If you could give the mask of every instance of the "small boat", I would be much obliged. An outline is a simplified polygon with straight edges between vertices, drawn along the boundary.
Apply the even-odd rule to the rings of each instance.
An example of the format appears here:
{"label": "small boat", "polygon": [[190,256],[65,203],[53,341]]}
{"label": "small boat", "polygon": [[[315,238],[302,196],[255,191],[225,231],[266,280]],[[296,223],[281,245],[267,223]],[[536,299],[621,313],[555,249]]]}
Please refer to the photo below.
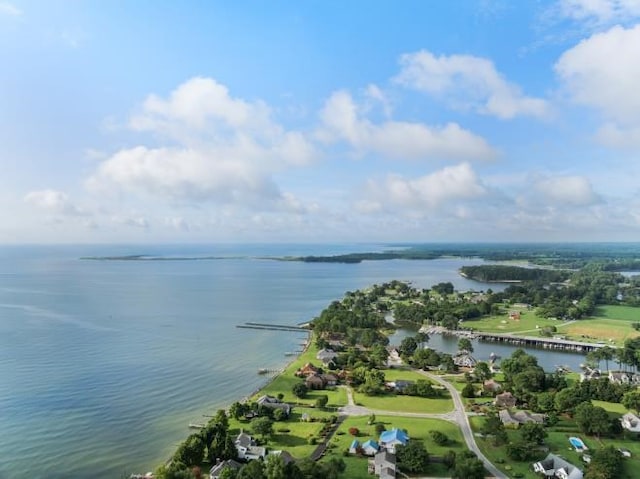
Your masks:
{"label": "small boat", "polygon": [[266,374],[270,371],[266,368],[262,368],[258,369],[258,374]]}

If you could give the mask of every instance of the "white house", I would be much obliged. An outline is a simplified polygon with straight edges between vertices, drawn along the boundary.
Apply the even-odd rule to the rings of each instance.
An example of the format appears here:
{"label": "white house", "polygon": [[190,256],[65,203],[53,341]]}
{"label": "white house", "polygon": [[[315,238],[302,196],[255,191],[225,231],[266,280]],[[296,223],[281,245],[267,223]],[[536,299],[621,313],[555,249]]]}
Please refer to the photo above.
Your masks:
{"label": "white house", "polygon": [[621,417],[620,421],[623,428],[631,432],[638,433],[640,432],[640,418],[632,413],[628,412]]}
{"label": "white house", "polygon": [[533,464],[533,470],[544,475],[546,478],[569,479],[583,479],[583,472],[575,466],[560,457],[550,453],[545,459]]}
{"label": "white house", "polygon": [[266,455],[266,448],[258,446],[251,436],[241,431],[236,438],[234,442],[238,455],[238,459],[250,460],[264,458]]}

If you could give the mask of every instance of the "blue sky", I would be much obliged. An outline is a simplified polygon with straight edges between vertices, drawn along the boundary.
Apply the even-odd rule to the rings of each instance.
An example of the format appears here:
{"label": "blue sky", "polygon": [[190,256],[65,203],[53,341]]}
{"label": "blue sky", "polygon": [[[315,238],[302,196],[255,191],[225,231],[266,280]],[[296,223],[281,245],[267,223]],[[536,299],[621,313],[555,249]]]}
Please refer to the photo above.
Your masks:
{"label": "blue sky", "polygon": [[0,243],[306,241],[636,241],[640,232],[640,0],[470,1],[233,1],[93,1],[59,2],[0,0],[0,198],[5,212],[0,223]]}

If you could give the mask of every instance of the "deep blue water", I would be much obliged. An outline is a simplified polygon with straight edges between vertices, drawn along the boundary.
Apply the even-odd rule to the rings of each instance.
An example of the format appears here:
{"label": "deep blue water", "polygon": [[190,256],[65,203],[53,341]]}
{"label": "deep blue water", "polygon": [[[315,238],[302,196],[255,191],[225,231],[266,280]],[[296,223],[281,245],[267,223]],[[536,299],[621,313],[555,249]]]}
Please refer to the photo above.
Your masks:
{"label": "deep blue water", "polygon": [[[149,471],[169,457],[177,445],[188,433],[187,424],[254,391],[265,379],[255,373],[261,367],[281,367],[288,361],[283,352],[296,350],[304,338],[301,334],[237,329],[236,325],[248,321],[291,325],[312,319],[331,301],[342,297],[344,292],[395,279],[412,281],[417,287],[428,287],[440,281],[450,281],[459,289],[485,289],[484,285],[459,277],[457,270],[462,264],[481,264],[480,260],[443,259],[431,261],[394,260],[344,264],[285,262],[260,259],[265,256],[342,253],[385,249],[377,245],[249,245],[173,246],[44,246],[0,247],[0,479],[39,478],[118,478],[128,473]],[[86,256],[113,256],[132,254],[171,256],[220,256],[226,259],[195,261],[96,261],[79,259]]]}

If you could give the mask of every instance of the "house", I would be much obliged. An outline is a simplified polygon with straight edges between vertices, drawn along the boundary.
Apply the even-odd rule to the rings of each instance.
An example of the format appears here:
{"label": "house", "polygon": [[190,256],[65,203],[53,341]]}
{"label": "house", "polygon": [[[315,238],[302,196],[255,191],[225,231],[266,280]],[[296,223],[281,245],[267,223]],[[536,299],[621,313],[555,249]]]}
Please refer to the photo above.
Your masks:
{"label": "house", "polygon": [[336,386],[338,382],[338,377],[335,375],[331,373],[327,373],[325,374],[321,374],[320,376],[323,380],[325,382],[325,386]]}
{"label": "house", "polygon": [[483,386],[484,391],[494,394],[498,393],[502,388],[502,385],[498,382],[493,379],[489,379],[484,381]]}
{"label": "house", "polygon": [[506,408],[515,407],[517,400],[512,394],[512,393],[507,391],[503,393],[496,395],[494,402],[495,406],[500,407]]}
{"label": "house", "polygon": [[264,395],[259,398],[257,402],[258,406],[267,407],[273,409],[280,409],[284,410],[287,415],[289,415],[291,410],[291,406],[287,403],[282,402],[276,398],[268,395]]}
{"label": "house", "polygon": [[409,436],[406,432],[398,428],[394,428],[388,431],[384,431],[380,436],[379,441],[380,447],[385,449],[395,455],[395,449],[396,445],[406,445],[409,440]]}
{"label": "house", "polygon": [[545,477],[561,479],[583,479],[583,472],[575,466],[560,457],[550,453],[545,459],[533,464],[533,470],[544,475]]}
{"label": "house", "polygon": [[266,455],[266,448],[258,446],[251,436],[245,433],[241,430],[234,442],[238,455],[238,459],[249,460],[264,458]]}
{"label": "house", "polygon": [[306,364],[295,372],[296,376],[301,377],[306,377],[320,373],[320,369],[316,367],[311,363],[306,363]]}
{"label": "house", "polygon": [[355,439],[354,439],[350,445],[349,448],[349,453],[352,454],[359,454],[361,451],[361,445],[359,441]]}
{"label": "house", "polygon": [[616,384],[625,384],[640,385],[640,374],[630,373],[632,372],[616,371],[609,371],[609,381]]}
{"label": "house", "polygon": [[503,409],[499,411],[499,417],[502,422],[505,426],[518,426],[529,422],[533,422],[539,424],[544,424],[544,415],[542,414],[530,413],[526,411],[520,411],[512,412],[507,409]]}
{"label": "house", "polygon": [[592,368],[588,366],[585,366],[580,374],[580,382],[588,380],[598,379],[601,377],[601,373],[600,369],[596,368]]}
{"label": "house", "polygon": [[219,461],[211,468],[210,473],[210,479],[219,479],[224,469],[230,468],[237,471],[244,465],[234,460],[229,460],[221,461],[217,460]]}
{"label": "house", "polygon": [[473,368],[477,364],[477,360],[471,356],[468,352],[464,351],[460,351],[453,357],[453,361],[456,366],[461,367]]}
{"label": "house", "polygon": [[628,412],[621,417],[620,421],[623,428],[631,432],[637,433],[640,432],[640,418],[632,413]]}
{"label": "house", "polygon": [[521,317],[521,313],[518,311],[513,311],[509,312],[509,318],[510,320],[519,321]]}
{"label": "house", "polygon": [[402,364],[402,360],[400,356],[400,354],[398,350],[395,346],[388,346],[387,349],[388,353],[387,364],[390,367],[400,365]]}
{"label": "house", "polygon": [[332,362],[338,355],[336,352],[331,349],[327,348],[323,349],[322,349],[317,353],[316,358],[326,364],[327,361]]}
{"label": "house", "polygon": [[374,458],[369,461],[368,470],[370,474],[374,474],[383,479],[388,479],[392,478],[395,479],[396,475],[396,459],[395,455],[387,451],[381,451],[376,454]]}
{"label": "house", "polygon": [[321,376],[316,374],[317,375],[311,375],[306,378],[305,383],[306,387],[309,389],[313,390],[317,390],[324,389],[325,386],[325,382]]}
{"label": "house", "polygon": [[361,447],[364,454],[368,456],[374,456],[379,450],[379,444],[375,441],[370,439],[363,443]]}

